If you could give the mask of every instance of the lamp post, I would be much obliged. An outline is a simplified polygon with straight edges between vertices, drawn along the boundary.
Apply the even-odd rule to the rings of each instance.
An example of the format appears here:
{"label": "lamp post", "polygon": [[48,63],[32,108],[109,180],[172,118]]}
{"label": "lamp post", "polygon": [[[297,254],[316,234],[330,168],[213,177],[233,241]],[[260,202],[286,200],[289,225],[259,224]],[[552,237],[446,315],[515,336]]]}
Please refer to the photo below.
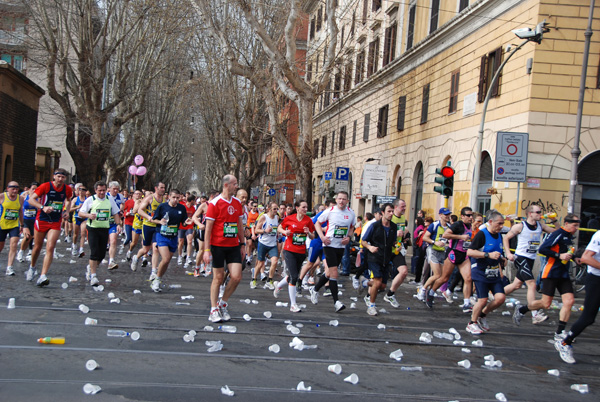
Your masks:
{"label": "lamp post", "polygon": [[535,31],[528,28],[513,30],[516,36],[525,40],[508,54],[508,56],[499,67],[494,75],[492,80],[488,87],[488,90],[484,101],[481,121],[478,133],[477,143],[476,158],[473,173],[473,177],[469,205],[476,209],[477,195],[479,184],[482,147],[485,120],[488,104],[491,97],[492,90],[499,77],[500,74],[506,64],[514,54],[526,44],[531,41],[541,44],[543,33],[549,32],[546,21],[546,19],[536,26]]}

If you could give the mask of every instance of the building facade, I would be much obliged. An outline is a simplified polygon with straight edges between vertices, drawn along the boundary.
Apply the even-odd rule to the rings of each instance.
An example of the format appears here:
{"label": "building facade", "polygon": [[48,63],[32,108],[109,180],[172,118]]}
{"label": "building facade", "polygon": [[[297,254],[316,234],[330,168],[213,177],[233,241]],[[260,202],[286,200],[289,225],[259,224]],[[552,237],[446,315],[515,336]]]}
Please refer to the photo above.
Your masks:
{"label": "building facade", "polygon": [[[496,71],[512,49],[523,41],[510,31],[521,28],[533,28],[545,18],[551,31],[545,34],[541,44],[529,42],[507,62],[493,91],[486,115],[476,205],[469,205],[480,212],[494,207],[506,214],[522,213],[531,202],[540,205],[544,212],[557,212],[561,218],[567,213],[571,160],[589,2],[560,0],[458,0],[454,1],[418,0],[399,2],[380,0],[350,0],[340,2],[338,13],[340,55],[330,92],[322,94],[314,113],[313,201],[318,202],[334,188],[323,179],[326,171],[335,173],[339,166],[350,170],[348,183],[354,208],[360,215],[375,208],[377,197],[362,183],[365,165],[377,165],[385,184],[385,195],[404,198],[408,205],[407,215],[413,220],[419,208],[434,216],[443,203],[442,197],[433,190],[436,169],[450,163],[456,171],[453,196],[448,201],[455,214],[469,204],[477,150],[476,141],[483,110],[483,101]],[[595,34],[591,41],[580,144],[579,185],[575,210],[587,216],[600,206],[600,178],[591,173],[600,166],[600,95],[599,68],[600,38]],[[529,135],[525,183],[495,181],[497,132],[523,132]],[[321,37],[315,24],[315,36],[309,35],[308,72],[323,59],[322,42],[327,37],[327,27],[320,27]],[[597,5],[593,30],[600,29],[600,10]],[[311,10],[311,18],[318,22],[319,6]]]}

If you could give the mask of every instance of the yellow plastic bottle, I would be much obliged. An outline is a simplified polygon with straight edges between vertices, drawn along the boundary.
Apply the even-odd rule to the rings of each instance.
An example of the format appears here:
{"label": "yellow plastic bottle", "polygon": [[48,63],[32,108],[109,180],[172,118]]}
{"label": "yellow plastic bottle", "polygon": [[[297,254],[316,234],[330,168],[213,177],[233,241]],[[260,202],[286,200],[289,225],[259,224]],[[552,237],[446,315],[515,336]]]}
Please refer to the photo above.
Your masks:
{"label": "yellow plastic bottle", "polygon": [[[571,246],[568,251],[569,254],[574,255],[575,253],[575,248],[572,246]],[[562,260],[561,262],[566,265],[568,261],[571,261],[569,260]]]}
{"label": "yellow plastic bottle", "polygon": [[63,337],[43,337],[45,338],[40,338],[38,339],[38,343],[45,344],[65,344],[65,338]]}
{"label": "yellow plastic bottle", "polygon": [[557,216],[558,215],[554,212],[550,212],[552,213],[544,214],[542,217],[542,218],[547,219],[555,219]]}

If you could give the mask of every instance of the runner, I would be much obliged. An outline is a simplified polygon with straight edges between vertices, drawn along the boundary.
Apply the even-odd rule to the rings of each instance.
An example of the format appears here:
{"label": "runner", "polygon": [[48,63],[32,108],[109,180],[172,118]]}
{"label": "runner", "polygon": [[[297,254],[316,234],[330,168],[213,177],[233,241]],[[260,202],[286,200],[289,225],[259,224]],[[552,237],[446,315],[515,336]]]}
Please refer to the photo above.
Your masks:
{"label": "runner", "polygon": [[30,198],[29,203],[33,207],[38,208],[38,212],[35,223],[34,230],[34,247],[32,253],[31,263],[29,268],[26,272],[26,280],[32,281],[37,272],[35,267],[46,237],[46,254],[44,258],[41,274],[37,282],[37,286],[41,287],[49,285],[49,281],[47,274],[53,261],[56,242],[59,239],[62,219],[68,219],[68,214],[65,210],[69,210],[72,196],[72,189],[64,183],[68,174],[65,169],[59,168],[54,172],[53,181],[44,183],[38,187]]}
{"label": "runner", "polygon": [[274,276],[279,258],[277,246],[277,237],[279,221],[277,214],[278,205],[274,202],[270,203],[266,214],[264,214],[258,219],[257,223],[253,228],[254,235],[259,235],[258,240],[258,245],[257,260],[253,278],[250,285],[252,289],[256,288],[258,275],[264,273],[266,258],[270,258],[269,280],[265,285],[266,289],[274,290],[275,288],[273,281]]}
{"label": "runner", "polygon": [[28,255],[31,255],[31,250],[33,246],[33,238],[35,218],[37,214],[37,209],[29,204],[29,199],[40,184],[37,182],[32,182],[30,188],[22,193],[21,196],[24,196],[23,211],[23,223],[29,230],[30,236],[24,236],[20,246],[20,249],[17,254],[17,260],[21,263],[25,261],[25,257],[23,255],[24,251],[29,247],[29,251]]}
{"label": "runner", "polygon": [[392,262],[393,256],[392,250],[396,242],[396,237],[398,230],[397,225],[391,221],[394,214],[394,208],[393,204],[387,203],[383,207],[383,218],[368,226],[365,233],[362,237],[363,250],[367,250],[366,254],[371,281],[369,283],[370,303],[367,309],[367,314],[373,316],[377,316],[376,301],[377,293],[385,289],[390,271],[394,266]]}
{"label": "runner", "polygon": [[[79,211],[85,200],[86,200],[85,195],[88,189],[79,182],[75,187],[77,195],[71,205],[71,211],[73,214],[73,234],[71,254],[75,257],[83,257],[85,254],[84,249],[84,245],[86,237],[86,223],[87,219],[79,218]],[[77,244],[77,240],[79,237],[79,247]]]}
{"label": "runner", "polygon": [[194,235],[194,224],[192,218],[196,211],[195,206],[196,195],[191,194],[184,200],[180,203],[185,207],[187,216],[190,220],[188,225],[181,224],[178,231],[178,265],[182,265],[183,261],[182,253],[187,243],[187,255],[184,269],[188,269],[193,260],[192,259]]}
{"label": "runner", "polygon": [[398,308],[399,304],[395,297],[395,293],[400,286],[401,286],[408,274],[408,269],[405,257],[406,253],[406,248],[404,244],[404,238],[408,233],[406,219],[404,215],[406,208],[406,204],[404,200],[400,199],[396,199],[393,203],[394,209],[392,218],[392,222],[397,226],[397,231],[396,242],[400,241],[400,244],[394,252],[395,256],[393,258],[392,265],[398,270],[387,293],[384,297],[383,300],[391,304],[394,308]]}
{"label": "runner", "polygon": [[[498,212],[492,212],[487,215],[488,222],[486,226],[480,230],[472,241],[467,251],[467,257],[475,259],[471,267],[471,276],[476,288],[478,299],[472,311],[471,320],[466,328],[467,332],[477,335],[490,330],[487,321],[486,316],[504,303],[505,299],[504,288],[502,284],[502,267],[503,251],[501,231],[505,221],[504,217]],[[488,305],[488,298],[490,291],[495,298]],[[465,208],[460,214],[464,216]],[[468,282],[465,277],[465,287]]]}
{"label": "runner", "polygon": [[[542,236],[542,232],[551,233],[556,230],[541,222],[542,216],[542,212],[539,206],[535,204],[531,204],[526,210],[527,219],[525,221],[515,224],[503,238],[503,243],[507,258],[515,263],[517,270],[516,276],[512,284],[505,286],[504,290],[507,295],[522,287],[524,282],[527,286],[527,305],[516,308],[512,319],[518,326],[523,316],[530,309],[526,306],[533,303],[536,299],[536,279],[533,273],[534,264],[539,247],[541,243]],[[538,324],[548,319],[548,316],[535,309],[532,313],[532,320],[533,324]],[[509,241],[516,236],[518,241],[515,253],[510,252]]]}
{"label": "runner", "polygon": [[338,267],[344,252],[344,248],[350,240],[356,220],[355,214],[353,210],[347,207],[349,199],[347,192],[342,191],[337,194],[335,206],[325,210],[318,219],[316,223],[322,223],[327,222],[327,226],[325,234],[320,224],[315,225],[316,231],[323,242],[327,265],[325,274],[321,276],[318,283],[310,289],[312,304],[318,304],[318,291],[322,287],[329,281],[332,296],[336,313],[341,311],[346,308],[343,303],[338,300]]}
{"label": "runner", "polygon": [[[205,246],[205,216],[208,206],[207,197],[200,197],[203,201],[198,207],[192,218],[193,221],[197,227],[199,244],[199,251],[196,257],[196,265],[194,271],[194,276],[198,277],[203,273],[205,277],[213,271],[210,264],[206,265],[203,261]],[[215,190],[211,190],[209,193],[208,201],[212,201],[219,193]]]}
{"label": "runner", "polygon": [[[447,240],[442,237],[449,226],[451,211],[446,208],[439,209],[439,220],[430,225],[423,237],[423,241],[431,245],[426,249],[426,256],[429,263],[431,272],[430,276],[418,293],[417,298],[426,303],[428,308],[432,308],[433,304],[433,300],[428,298],[428,292],[433,286],[442,273],[442,268],[445,258],[445,249]],[[428,299],[430,300],[431,306],[427,303]]]}
{"label": "runner", "polygon": [[159,255],[156,246],[156,223],[152,222],[152,216],[158,205],[164,202],[165,184],[159,181],[155,187],[155,192],[147,194],[137,207],[134,207],[133,212],[138,214],[143,218],[142,237],[142,247],[132,259],[131,264],[131,271],[137,271],[139,258],[152,250],[152,270],[149,280],[151,281],[155,278],[159,261]]}
{"label": "runner", "polygon": [[[306,201],[302,200],[298,202],[295,214],[288,215],[278,227],[277,232],[286,237],[283,254],[286,264],[288,275],[275,285],[274,296],[277,298],[281,289],[287,284],[290,301],[290,311],[294,313],[302,312],[296,301],[296,285],[298,281],[298,277],[303,262],[306,257],[306,250],[307,238],[313,239],[315,227],[311,219],[305,215],[308,209],[308,205]],[[272,248],[276,248],[275,244]]]}
{"label": "runner", "polygon": [[[115,258],[117,251],[117,239],[122,230],[117,231],[117,224],[112,214],[110,218],[109,241],[109,254],[108,269],[110,270],[118,268],[118,264],[115,262]],[[108,198],[112,199],[116,204],[120,211],[122,211],[125,200],[123,196],[120,192],[120,185],[117,181],[113,181],[109,183],[109,189]],[[121,221],[119,218],[119,222]]]}
{"label": "runner", "polygon": [[572,344],[576,337],[580,335],[587,327],[593,324],[600,308],[600,231],[597,231],[593,236],[584,253],[581,259],[581,263],[588,265],[585,287],[586,294],[583,307],[583,311],[579,318],[572,326],[564,340],[555,340],[555,347],[560,354],[561,359],[567,363],[571,364],[575,363],[573,352]]}
{"label": "runner", "polygon": [[[241,280],[242,274],[242,262],[245,252],[245,241],[243,220],[244,212],[240,200],[233,196],[238,185],[234,175],[225,175],[222,181],[223,186],[221,194],[209,202],[206,217],[205,246],[203,259],[206,265],[210,264],[212,256],[213,276],[210,295],[211,303],[211,308],[209,320],[213,322],[229,321],[231,318],[227,310],[227,302]],[[225,278],[225,266],[228,270],[230,278],[220,301],[219,299],[219,289]]]}
{"label": "runner", "polygon": [[97,268],[106,255],[107,245],[110,237],[111,217],[113,217],[116,227],[116,233],[120,233],[122,227],[118,226],[121,222],[119,214],[120,210],[113,198],[107,196],[107,185],[104,181],[99,181],[94,184],[95,195],[92,196],[85,200],[78,212],[80,217],[84,219],[90,219],[87,224],[88,236],[88,242],[90,249],[90,255],[88,269],[86,273],[86,280],[89,280],[91,286],[98,286],[100,282],[97,277]]}
{"label": "runner", "polygon": [[[257,202],[251,200],[248,204],[250,207],[248,211],[247,222],[247,230],[249,230],[249,236],[246,237],[246,252],[247,250],[246,259],[246,264],[250,266],[252,262],[253,253],[255,249],[255,245],[254,244],[257,238],[257,236],[253,233],[253,229],[256,224],[259,214],[257,207]],[[261,277],[261,280],[267,277],[263,274]]]}
{"label": "runner", "polygon": [[6,271],[6,276],[11,276],[15,275],[13,267],[14,260],[17,253],[18,243],[21,234],[23,234],[25,239],[29,238],[31,235],[29,228],[24,225],[23,210],[22,208],[25,203],[25,195],[19,195],[19,184],[14,181],[10,181],[7,186],[6,192],[0,194],[0,253],[3,249],[7,235],[9,238],[9,249],[7,266]]}
{"label": "runner", "polygon": [[[137,244],[143,228],[143,219],[136,213],[133,212],[139,208],[142,198],[142,191],[136,190],[132,193],[132,198],[127,201],[124,205],[123,213],[124,213],[125,228],[126,232],[130,230],[131,232],[129,236],[130,240],[128,244],[129,248],[126,254],[126,260],[130,262],[132,259],[132,253]],[[127,245],[126,241],[125,245]]]}
{"label": "runner", "polygon": [[[303,285],[314,285],[314,278],[316,269],[320,265],[320,261],[324,261],[323,246],[322,240],[319,236],[315,236],[310,242],[308,252],[308,259],[307,263],[303,265],[299,278],[299,282],[297,285],[297,290],[300,294]],[[313,224],[316,224],[317,220],[325,209],[335,205],[335,200],[331,199],[326,201],[326,205],[318,205],[316,211],[316,215],[312,218]],[[321,226],[326,227],[326,222]]]}
{"label": "runner", "polygon": [[[169,192],[168,201],[159,205],[154,212],[152,222],[160,226],[156,234],[156,240],[157,246],[161,259],[155,278],[151,281],[151,289],[155,292],[161,292],[161,280],[166,271],[174,253],[178,250],[178,233],[180,225],[189,226],[192,222],[191,217],[188,217],[188,213],[185,206],[179,203],[181,194],[178,190],[174,189]],[[195,198],[194,196],[189,196]]]}

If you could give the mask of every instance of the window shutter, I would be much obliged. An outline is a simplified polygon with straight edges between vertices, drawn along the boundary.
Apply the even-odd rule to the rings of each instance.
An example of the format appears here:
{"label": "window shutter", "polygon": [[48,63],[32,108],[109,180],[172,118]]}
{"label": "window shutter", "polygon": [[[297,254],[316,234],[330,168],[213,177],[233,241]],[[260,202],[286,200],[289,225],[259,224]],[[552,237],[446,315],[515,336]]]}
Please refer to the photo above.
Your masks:
{"label": "window shutter", "polygon": [[[494,53],[494,59],[493,72],[492,77],[498,70],[502,61],[502,49],[501,47],[497,49],[496,49]],[[493,86],[491,96],[495,97],[499,95],[499,89],[501,77],[501,73]]]}
{"label": "window shutter", "polygon": [[478,102],[483,102],[485,99],[486,93],[485,92],[486,87],[487,67],[487,55],[483,55],[481,59],[480,74],[478,88]]}

